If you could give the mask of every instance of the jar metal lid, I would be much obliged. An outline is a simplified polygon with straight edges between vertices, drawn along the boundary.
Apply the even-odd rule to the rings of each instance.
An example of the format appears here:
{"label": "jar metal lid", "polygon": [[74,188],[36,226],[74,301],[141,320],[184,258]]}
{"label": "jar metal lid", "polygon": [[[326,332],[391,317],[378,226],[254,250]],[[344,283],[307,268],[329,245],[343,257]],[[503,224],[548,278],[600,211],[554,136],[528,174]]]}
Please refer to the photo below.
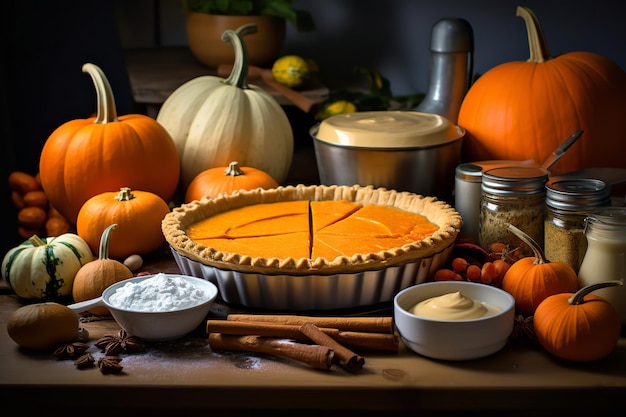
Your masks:
{"label": "jar metal lid", "polygon": [[596,209],[589,213],[585,219],[585,231],[589,228],[603,232],[607,232],[621,234],[626,234],[626,207],[605,207]]}
{"label": "jar metal lid", "polygon": [[482,179],[482,189],[484,192],[498,195],[522,195],[545,194],[545,186],[548,179],[548,170],[539,167],[525,166],[510,166],[495,168],[483,172]]}
{"label": "jar metal lid", "polygon": [[597,179],[585,178],[577,179],[551,179],[546,185],[546,204],[551,207],[564,210],[583,211],[589,208],[605,206],[609,206],[611,202],[610,187],[603,181]]}
{"label": "jar metal lid", "polygon": [[475,182],[477,183],[482,181],[482,167],[471,163],[462,163],[457,166],[455,170],[456,178],[469,182]]}

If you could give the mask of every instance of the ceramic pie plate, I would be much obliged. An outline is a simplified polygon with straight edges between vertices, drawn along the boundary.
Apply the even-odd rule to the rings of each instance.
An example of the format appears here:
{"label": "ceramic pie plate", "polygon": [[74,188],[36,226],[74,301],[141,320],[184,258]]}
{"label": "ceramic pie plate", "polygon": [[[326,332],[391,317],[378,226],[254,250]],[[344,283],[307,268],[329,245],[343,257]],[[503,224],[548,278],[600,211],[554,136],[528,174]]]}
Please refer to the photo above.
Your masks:
{"label": "ceramic pie plate", "polygon": [[[185,274],[210,280],[219,288],[219,296],[223,301],[247,307],[280,310],[331,310],[366,306],[392,301],[397,292],[409,286],[430,280],[436,270],[443,266],[449,257],[462,223],[461,216],[448,204],[435,198],[380,188],[356,186],[311,186],[297,185],[264,190],[241,191],[211,199],[207,197],[175,208],[163,220],[163,232],[179,268]],[[220,212],[252,204],[302,199],[315,200],[345,200],[368,204],[382,204],[422,214],[440,227],[431,236],[402,247],[377,253],[361,254],[333,259],[276,259],[256,258],[225,253],[196,243],[186,235],[185,229],[193,223]]]}

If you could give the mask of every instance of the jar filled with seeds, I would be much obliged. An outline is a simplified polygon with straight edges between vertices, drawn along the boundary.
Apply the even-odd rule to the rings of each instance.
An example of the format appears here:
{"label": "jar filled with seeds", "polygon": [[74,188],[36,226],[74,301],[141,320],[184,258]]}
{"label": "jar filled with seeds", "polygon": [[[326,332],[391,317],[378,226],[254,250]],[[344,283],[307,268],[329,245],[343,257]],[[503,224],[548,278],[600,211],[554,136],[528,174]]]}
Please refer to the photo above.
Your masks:
{"label": "jar filled with seeds", "polygon": [[587,240],[584,234],[584,225],[586,216],[592,209],[611,205],[610,187],[603,181],[595,179],[556,179],[549,180],[546,186],[546,202],[547,210],[544,228],[544,254],[551,261],[559,261],[569,264],[577,273],[587,248]]}
{"label": "jar filled with seeds", "polygon": [[528,166],[514,166],[494,168],[483,172],[481,189],[482,193],[481,207],[479,221],[479,244],[488,252],[492,243],[503,243],[513,248],[520,247],[524,256],[533,256],[532,249],[526,245],[518,238],[507,230],[507,224],[511,224],[517,227],[543,247],[544,239],[544,224],[546,213],[545,201],[548,172],[543,168]]}

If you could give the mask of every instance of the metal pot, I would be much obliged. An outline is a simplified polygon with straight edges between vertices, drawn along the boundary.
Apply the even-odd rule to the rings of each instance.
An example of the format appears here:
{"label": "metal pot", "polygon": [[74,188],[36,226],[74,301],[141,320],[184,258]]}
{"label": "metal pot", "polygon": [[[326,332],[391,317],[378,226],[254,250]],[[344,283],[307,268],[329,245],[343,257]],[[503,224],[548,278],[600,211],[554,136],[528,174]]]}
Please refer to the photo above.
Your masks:
{"label": "metal pot", "polygon": [[321,184],[326,185],[370,185],[435,197],[445,201],[451,201],[454,184],[455,168],[459,164],[462,140],[465,133],[464,129],[455,125],[444,117],[434,114],[411,111],[374,111],[342,114],[325,119],[311,128],[310,133],[314,140],[314,146]]}

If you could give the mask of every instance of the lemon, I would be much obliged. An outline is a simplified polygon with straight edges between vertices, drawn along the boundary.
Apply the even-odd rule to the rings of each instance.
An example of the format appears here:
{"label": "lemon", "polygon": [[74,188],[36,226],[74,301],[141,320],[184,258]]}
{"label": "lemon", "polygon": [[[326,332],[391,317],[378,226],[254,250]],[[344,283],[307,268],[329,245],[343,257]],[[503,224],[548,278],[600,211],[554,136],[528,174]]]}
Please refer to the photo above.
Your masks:
{"label": "lemon", "polygon": [[356,112],[357,110],[356,106],[352,102],[345,100],[337,100],[327,104],[323,107],[318,115],[318,119],[325,119],[332,116],[347,113]]}
{"label": "lemon", "polygon": [[293,88],[298,87],[303,85],[314,69],[309,60],[296,55],[286,55],[277,59],[272,66],[272,73],[275,79],[280,83],[288,87]]}

